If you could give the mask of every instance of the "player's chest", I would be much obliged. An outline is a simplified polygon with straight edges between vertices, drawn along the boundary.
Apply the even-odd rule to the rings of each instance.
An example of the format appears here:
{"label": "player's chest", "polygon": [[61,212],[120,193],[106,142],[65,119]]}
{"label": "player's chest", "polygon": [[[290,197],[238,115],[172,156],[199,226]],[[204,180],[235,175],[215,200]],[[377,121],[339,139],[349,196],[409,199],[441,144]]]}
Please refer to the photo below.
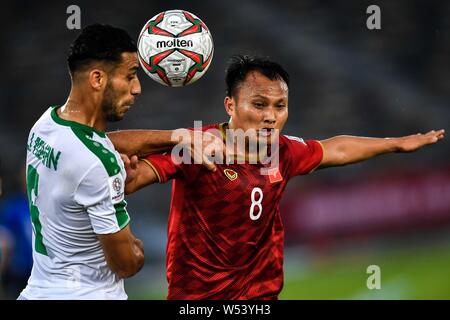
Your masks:
{"label": "player's chest", "polygon": [[243,194],[252,195],[263,194],[270,198],[278,197],[284,190],[287,180],[282,171],[278,168],[267,170],[261,170],[263,167],[251,165],[219,165],[216,172],[207,174],[200,175],[196,182],[197,186],[203,189],[205,194],[217,196],[221,194],[225,196],[232,194]]}

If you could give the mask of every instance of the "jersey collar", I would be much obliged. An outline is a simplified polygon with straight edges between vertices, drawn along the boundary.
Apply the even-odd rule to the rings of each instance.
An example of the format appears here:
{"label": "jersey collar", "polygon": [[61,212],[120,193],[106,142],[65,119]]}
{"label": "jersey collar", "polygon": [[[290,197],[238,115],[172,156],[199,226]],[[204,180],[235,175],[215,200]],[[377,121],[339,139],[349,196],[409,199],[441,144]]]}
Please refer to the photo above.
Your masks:
{"label": "jersey collar", "polygon": [[59,117],[56,111],[60,106],[52,106],[51,115],[52,119],[58,124],[65,126],[70,126],[68,127],[80,129],[87,133],[92,137],[93,133],[95,133],[99,136],[103,138],[107,137],[106,136],[105,132],[97,130],[95,128],[82,124],[78,122],[66,120]]}

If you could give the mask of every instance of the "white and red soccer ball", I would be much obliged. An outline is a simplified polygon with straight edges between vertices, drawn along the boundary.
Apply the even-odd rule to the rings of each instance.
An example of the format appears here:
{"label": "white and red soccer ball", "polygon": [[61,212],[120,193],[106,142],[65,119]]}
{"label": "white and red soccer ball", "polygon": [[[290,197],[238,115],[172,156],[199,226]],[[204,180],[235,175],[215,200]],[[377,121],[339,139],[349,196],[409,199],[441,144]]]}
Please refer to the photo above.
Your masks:
{"label": "white and red soccer ball", "polygon": [[142,29],[138,39],[138,50],[140,63],[144,71],[154,80],[164,85],[174,87],[180,87],[193,83],[205,74],[212,60],[214,47],[211,33],[203,21],[193,14],[184,10],[169,10],[158,14],[149,20]]}

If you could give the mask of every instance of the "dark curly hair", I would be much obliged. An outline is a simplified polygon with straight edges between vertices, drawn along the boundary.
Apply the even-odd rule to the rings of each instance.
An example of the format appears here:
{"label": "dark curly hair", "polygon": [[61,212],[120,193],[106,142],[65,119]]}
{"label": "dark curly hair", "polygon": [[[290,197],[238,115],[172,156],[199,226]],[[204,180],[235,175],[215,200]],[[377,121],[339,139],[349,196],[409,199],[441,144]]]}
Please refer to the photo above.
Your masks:
{"label": "dark curly hair", "polygon": [[125,30],[110,26],[111,25],[94,24],[92,25],[86,26],[73,42],[70,47],[67,59],[69,69],[72,74],[91,62],[94,61],[102,61],[116,64],[121,61],[121,54],[124,52],[137,52],[136,43]]}

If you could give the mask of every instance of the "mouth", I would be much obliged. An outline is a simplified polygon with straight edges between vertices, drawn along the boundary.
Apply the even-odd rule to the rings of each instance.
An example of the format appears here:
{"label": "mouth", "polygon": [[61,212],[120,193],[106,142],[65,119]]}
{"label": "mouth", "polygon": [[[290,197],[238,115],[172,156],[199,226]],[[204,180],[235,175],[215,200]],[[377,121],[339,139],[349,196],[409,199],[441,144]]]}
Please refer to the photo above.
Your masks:
{"label": "mouth", "polygon": [[273,128],[263,128],[259,130],[259,135],[263,137],[270,137],[275,131],[275,129]]}
{"label": "mouth", "polygon": [[122,107],[127,110],[125,111],[127,111],[131,108],[134,103],[134,101],[130,102]]}

